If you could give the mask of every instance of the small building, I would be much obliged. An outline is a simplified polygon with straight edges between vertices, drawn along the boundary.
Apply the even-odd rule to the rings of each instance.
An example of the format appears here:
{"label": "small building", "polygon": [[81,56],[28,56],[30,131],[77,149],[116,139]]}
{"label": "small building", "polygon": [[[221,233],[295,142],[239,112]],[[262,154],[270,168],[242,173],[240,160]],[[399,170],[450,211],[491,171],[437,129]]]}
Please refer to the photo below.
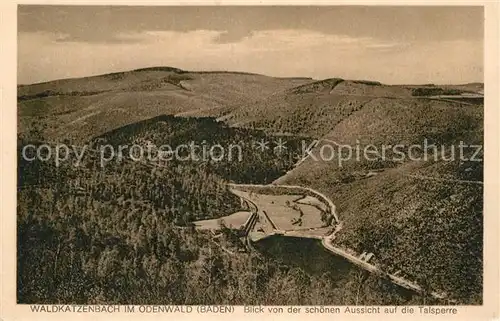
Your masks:
{"label": "small building", "polygon": [[374,254],[372,253],[368,253],[365,257],[365,261],[368,262],[373,258]]}

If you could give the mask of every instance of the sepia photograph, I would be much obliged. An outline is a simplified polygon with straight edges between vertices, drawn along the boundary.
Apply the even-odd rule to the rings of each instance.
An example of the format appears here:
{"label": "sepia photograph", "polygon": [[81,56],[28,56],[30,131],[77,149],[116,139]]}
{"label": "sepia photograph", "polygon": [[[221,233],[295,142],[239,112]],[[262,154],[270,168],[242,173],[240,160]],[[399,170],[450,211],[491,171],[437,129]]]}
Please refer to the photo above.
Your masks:
{"label": "sepia photograph", "polygon": [[101,311],[122,305],[139,305],[147,312],[189,312],[192,306],[206,306],[213,312],[245,305],[245,313],[258,313],[259,306],[300,306],[310,313],[378,313],[386,306],[420,306],[420,313],[428,315],[448,314],[455,305],[478,306],[484,305],[484,174],[485,80],[484,75],[485,17],[484,6],[378,6],[356,5],[300,6],[248,6],[30,5],[17,5],[17,176],[15,290],[17,304],[33,305],[32,312],[54,312],[54,305],[98,306]]}

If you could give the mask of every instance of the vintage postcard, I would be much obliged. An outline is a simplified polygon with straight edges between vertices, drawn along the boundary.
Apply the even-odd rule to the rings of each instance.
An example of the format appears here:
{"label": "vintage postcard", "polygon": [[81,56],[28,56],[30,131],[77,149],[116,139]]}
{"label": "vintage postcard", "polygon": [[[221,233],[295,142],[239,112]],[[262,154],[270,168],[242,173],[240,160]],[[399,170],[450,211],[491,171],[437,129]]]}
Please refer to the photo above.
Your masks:
{"label": "vintage postcard", "polygon": [[276,319],[422,318],[491,319],[498,315],[498,4],[477,2],[392,4],[362,3],[275,3],[272,7],[250,2],[243,6],[230,3],[181,5],[177,3],[37,4],[10,3],[2,7],[3,68],[2,91],[2,192],[2,320],[159,318]]}

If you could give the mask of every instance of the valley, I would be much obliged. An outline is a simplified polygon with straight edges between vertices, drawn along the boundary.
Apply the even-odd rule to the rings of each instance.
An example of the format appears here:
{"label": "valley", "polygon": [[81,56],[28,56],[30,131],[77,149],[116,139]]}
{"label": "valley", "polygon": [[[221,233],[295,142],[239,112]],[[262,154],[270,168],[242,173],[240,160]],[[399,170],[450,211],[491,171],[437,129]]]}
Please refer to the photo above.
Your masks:
{"label": "valley", "polygon": [[[472,104],[453,101],[445,94],[479,96],[483,85],[388,85],[366,80],[283,78],[232,72],[196,72],[167,67],[158,67],[98,76],[19,86],[18,91],[18,302],[40,302],[202,304],[229,302],[236,304],[414,304],[426,301],[444,304],[480,304],[482,299],[483,163],[469,160],[476,150],[466,150],[462,158],[449,158],[453,146],[461,142],[474,145],[483,145],[483,103],[477,99]],[[99,157],[104,146],[114,150],[124,145],[177,147],[192,143],[201,146],[241,146],[240,158],[218,158],[136,162],[130,155],[121,160],[112,159],[102,166]],[[90,147],[81,167],[66,163],[59,167],[51,161],[27,161],[21,157],[22,146],[59,143]],[[385,159],[348,158],[341,163],[320,156],[328,146],[403,145],[403,156],[395,161],[391,150]],[[411,159],[408,146],[422,144],[424,139],[448,158]],[[418,150],[418,157],[434,148],[430,146]],[[188,157],[188,148],[178,155]]]}

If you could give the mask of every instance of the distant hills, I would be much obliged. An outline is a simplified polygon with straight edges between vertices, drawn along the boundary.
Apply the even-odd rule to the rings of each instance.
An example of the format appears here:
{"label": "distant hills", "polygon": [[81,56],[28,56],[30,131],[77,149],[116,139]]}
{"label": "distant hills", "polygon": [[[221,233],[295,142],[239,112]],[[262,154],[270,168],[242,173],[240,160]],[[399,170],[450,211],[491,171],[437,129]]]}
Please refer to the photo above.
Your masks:
{"label": "distant hills", "polygon": [[298,78],[276,78],[258,75],[222,72],[210,72],[194,73],[168,67],[169,68],[150,68],[91,77],[61,80],[31,85],[18,86],[18,104],[20,120],[20,131],[24,131],[33,117],[46,117],[46,135],[59,138],[63,136],[78,140],[88,138],[134,122],[164,114],[182,114],[196,116],[221,116],[242,105],[255,104],[259,101],[275,93],[306,83],[308,79]]}
{"label": "distant hills", "polygon": [[[33,117],[45,117],[46,135],[59,138],[63,136],[78,140],[103,133],[127,124],[164,114],[187,116],[212,116],[234,126],[252,126],[282,132],[300,133],[320,137],[326,134],[355,111],[376,98],[388,100],[395,104],[402,100],[412,98],[412,92],[418,86],[410,85],[399,86],[385,85],[371,81],[352,81],[336,78],[317,81],[309,78],[280,78],[240,72],[192,72],[170,67],[152,67],[89,77],[58,80],[36,84],[18,86],[18,106],[20,118],[19,131],[25,131]],[[477,92],[483,87],[478,84],[450,86],[460,91]]]}

